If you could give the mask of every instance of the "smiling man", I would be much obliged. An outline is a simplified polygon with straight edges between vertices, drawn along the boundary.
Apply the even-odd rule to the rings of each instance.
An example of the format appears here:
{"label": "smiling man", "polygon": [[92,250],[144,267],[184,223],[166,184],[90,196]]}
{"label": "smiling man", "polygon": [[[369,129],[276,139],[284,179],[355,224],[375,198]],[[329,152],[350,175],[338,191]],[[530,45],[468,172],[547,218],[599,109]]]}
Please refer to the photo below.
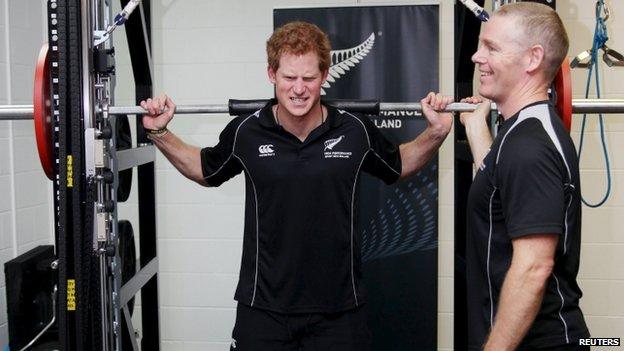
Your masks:
{"label": "smiling man", "polygon": [[267,42],[268,76],[275,89],[275,97],[264,108],[250,115],[235,118],[225,127],[216,146],[202,149],[186,144],[167,129],[176,107],[170,98],[162,96],[140,103],[149,112],[142,120],[153,142],[182,174],[204,186],[218,186],[241,172],[246,174],[246,204],[242,262],[235,298],[238,302],[236,322],[233,332],[232,350],[316,350],[365,351],[371,348],[371,335],[367,325],[366,300],[361,281],[361,233],[354,232],[361,172],[367,172],[389,184],[417,172],[432,158],[453,124],[451,114],[435,112],[445,108],[451,99],[431,93],[421,101],[429,127],[414,140],[399,146],[391,144],[367,117],[343,111],[320,103],[321,87],[327,77],[330,60],[330,44],[326,34],[313,24],[295,21],[276,30]]}
{"label": "smiling man", "polygon": [[[478,51],[472,57],[480,74],[479,94],[495,102],[504,120],[497,136],[492,140],[486,123],[490,102],[482,104],[475,113],[461,115],[478,171],[470,190],[467,209],[468,227],[467,250],[469,350],[530,350],[573,351],[590,349],[579,345],[577,340],[590,336],[578,303],[582,294],[576,280],[579,267],[581,236],[581,213],[579,167],[574,144],[548,100],[548,89],[568,51],[568,38],[562,23],[556,12],[547,6],[536,3],[524,2],[502,6],[483,27]],[[463,101],[481,103],[482,98],[470,98]]]}

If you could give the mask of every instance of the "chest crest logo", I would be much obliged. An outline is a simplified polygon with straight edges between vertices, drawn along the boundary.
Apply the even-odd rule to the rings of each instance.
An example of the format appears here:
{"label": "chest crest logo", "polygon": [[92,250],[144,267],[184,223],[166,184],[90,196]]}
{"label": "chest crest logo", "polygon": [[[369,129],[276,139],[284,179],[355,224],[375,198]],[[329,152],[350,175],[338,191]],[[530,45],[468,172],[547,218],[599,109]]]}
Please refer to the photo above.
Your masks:
{"label": "chest crest logo", "polygon": [[330,139],[324,142],[325,148],[324,150],[326,151],[328,150],[332,150],[338,143],[344,139],[344,135],[342,135],[339,137],[334,139]]}
{"label": "chest crest logo", "polygon": [[275,156],[274,146],[271,144],[266,144],[264,145],[260,145],[258,148],[259,153],[259,157],[262,157]]}
{"label": "chest crest logo", "polygon": [[334,151],[333,149],[346,137],[342,134],[339,138],[329,139],[324,142],[324,158],[350,158],[353,152]]}

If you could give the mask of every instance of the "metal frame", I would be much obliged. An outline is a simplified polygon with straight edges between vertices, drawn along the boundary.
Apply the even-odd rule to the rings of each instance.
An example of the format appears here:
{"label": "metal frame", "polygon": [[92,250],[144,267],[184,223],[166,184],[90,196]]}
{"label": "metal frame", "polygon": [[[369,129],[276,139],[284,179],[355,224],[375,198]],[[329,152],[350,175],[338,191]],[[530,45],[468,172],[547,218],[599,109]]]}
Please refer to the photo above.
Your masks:
{"label": "metal frame", "polygon": [[[151,265],[157,265],[156,207],[155,190],[156,183],[154,162],[137,163],[137,179],[140,245],[138,252],[141,270],[136,275],[149,274],[150,278],[145,281],[141,288],[142,336],[140,346],[142,350],[158,351],[160,346],[159,300],[158,289],[158,275],[157,270],[150,270]],[[152,96],[152,74],[153,70],[151,56],[151,3],[146,1],[141,3],[139,11],[129,18],[125,24],[126,28],[126,34],[135,84],[135,98],[137,103]],[[152,158],[154,156],[154,148],[142,127],[141,118],[136,117],[136,142],[138,146],[150,146]],[[138,345],[134,341],[133,331],[130,327],[131,321],[126,317],[128,327],[126,331],[135,350]],[[121,0],[121,5],[125,8],[131,0]],[[127,284],[122,287],[123,292],[125,288]]]}

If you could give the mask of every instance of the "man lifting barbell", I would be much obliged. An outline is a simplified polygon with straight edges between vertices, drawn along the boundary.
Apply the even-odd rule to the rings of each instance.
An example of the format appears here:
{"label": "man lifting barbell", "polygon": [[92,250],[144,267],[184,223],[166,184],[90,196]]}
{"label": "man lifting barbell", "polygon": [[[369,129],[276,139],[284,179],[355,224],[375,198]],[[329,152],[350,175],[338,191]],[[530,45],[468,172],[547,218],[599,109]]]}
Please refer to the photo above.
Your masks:
{"label": "man lifting barbell", "polygon": [[362,171],[367,172],[389,184],[412,175],[423,167],[437,151],[452,126],[452,114],[435,112],[444,109],[451,99],[431,93],[420,102],[429,127],[415,139],[398,147],[390,143],[368,118],[320,103],[320,90],[328,74],[330,44],[326,34],[313,24],[293,22],[276,30],[267,43],[269,80],[275,85],[276,98],[251,115],[236,118],[225,127],[215,147],[200,148],[186,144],[167,129],[176,108],[170,97],[161,96],[140,103],[150,114],[143,118],[143,124],[153,142],[182,174],[201,185],[218,186],[244,170],[246,178],[246,204],[242,262],[238,286],[235,295],[238,304],[232,350],[320,350],[369,350],[372,345],[365,308],[366,299],[361,282],[360,235],[354,232],[359,179]]}

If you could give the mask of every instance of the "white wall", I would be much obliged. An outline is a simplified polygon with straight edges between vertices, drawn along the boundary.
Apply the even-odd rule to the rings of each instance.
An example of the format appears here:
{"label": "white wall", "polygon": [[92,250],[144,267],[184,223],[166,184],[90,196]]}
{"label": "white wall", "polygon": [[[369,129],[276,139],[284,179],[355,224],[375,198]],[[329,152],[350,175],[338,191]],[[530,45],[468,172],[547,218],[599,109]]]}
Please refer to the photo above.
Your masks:
{"label": "white wall", "polygon": [[[0,121],[0,264],[4,265],[5,262],[39,245],[51,244],[52,238],[50,220],[51,185],[41,169],[35,146],[33,121]],[[45,40],[44,7],[42,2],[0,0],[0,104],[31,104],[35,63],[38,51]],[[8,343],[8,333],[6,303],[6,287],[3,266],[0,275],[0,346]]]}

